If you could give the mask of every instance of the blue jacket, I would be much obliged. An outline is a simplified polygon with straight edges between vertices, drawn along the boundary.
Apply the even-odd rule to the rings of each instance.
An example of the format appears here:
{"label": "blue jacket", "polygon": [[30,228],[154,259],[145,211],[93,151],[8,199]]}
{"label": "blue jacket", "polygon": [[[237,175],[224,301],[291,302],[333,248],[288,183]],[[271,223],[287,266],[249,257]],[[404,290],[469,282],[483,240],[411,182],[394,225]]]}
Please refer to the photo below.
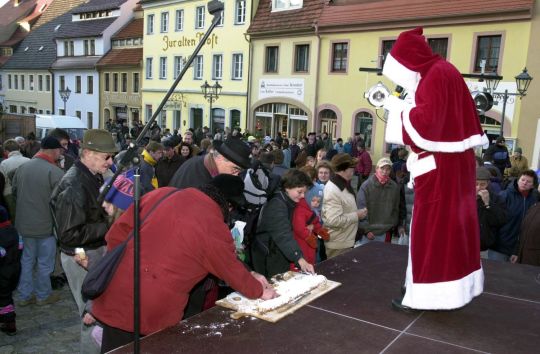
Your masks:
{"label": "blue jacket", "polygon": [[492,249],[507,255],[510,255],[514,254],[519,238],[520,227],[523,219],[528,209],[538,201],[538,192],[536,189],[532,189],[526,198],[519,192],[517,185],[517,180],[516,180],[508,186],[507,189],[502,191],[500,195],[506,204],[507,216],[507,223],[501,228],[500,228],[496,242]]}

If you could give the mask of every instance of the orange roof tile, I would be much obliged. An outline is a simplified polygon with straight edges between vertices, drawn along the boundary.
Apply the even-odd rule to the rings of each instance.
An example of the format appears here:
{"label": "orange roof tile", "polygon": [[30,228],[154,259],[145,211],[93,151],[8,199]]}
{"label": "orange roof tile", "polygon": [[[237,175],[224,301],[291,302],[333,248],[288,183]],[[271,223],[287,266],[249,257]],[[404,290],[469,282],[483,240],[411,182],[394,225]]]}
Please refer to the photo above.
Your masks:
{"label": "orange roof tile", "polygon": [[103,57],[97,62],[96,66],[135,66],[140,65],[142,60],[143,54],[143,48],[126,48],[122,49],[112,49]]}
{"label": "orange roof tile", "polygon": [[386,27],[396,27],[401,21],[432,21],[450,24],[455,23],[457,17],[466,22],[479,22],[506,19],[523,19],[532,18],[534,0],[491,0],[487,2],[473,0],[382,0],[350,4],[353,1],[347,1],[341,6],[339,0],[334,4],[325,6],[318,21],[319,29],[335,27],[382,25]]}
{"label": "orange roof tile", "polygon": [[144,18],[138,18],[134,19],[116,33],[111,39],[117,39],[138,38],[143,38],[143,26]]}

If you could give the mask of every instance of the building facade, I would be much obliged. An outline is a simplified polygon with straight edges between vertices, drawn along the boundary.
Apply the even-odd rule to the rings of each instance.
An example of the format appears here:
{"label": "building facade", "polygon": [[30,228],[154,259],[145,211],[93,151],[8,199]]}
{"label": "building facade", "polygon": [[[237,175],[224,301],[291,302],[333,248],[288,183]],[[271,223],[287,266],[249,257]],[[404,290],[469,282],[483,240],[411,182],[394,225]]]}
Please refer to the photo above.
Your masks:
{"label": "building facade", "polygon": [[[197,129],[208,125],[212,130],[236,127],[246,128],[249,49],[249,44],[244,35],[250,22],[251,14],[251,1],[241,0],[224,1],[224,10],[220,21],[177,86],[173,94],[160,113],[157,122],[163,128],[176,129],[183,132],[189,128]],[[142,90],[143,117],[145,122],[150,119],[192,55],[194,50],[212,23],[213,17],[206,9],[207,2],[198,0],[158,1],[144,0],[141,3],[144,10],[144,39]],[[201,88],[206,82],[211,86],[219,84],[222,88],[217,98],[211,104],[204,95]]]}

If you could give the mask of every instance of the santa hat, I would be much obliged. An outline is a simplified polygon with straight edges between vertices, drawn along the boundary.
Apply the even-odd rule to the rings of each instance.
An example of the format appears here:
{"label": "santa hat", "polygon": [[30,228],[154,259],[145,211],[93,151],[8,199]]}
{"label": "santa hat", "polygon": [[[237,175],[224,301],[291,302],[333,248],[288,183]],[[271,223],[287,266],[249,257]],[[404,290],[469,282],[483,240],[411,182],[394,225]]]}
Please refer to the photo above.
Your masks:
{"label": "santa hat", "polygon": [[393,81],[402,86],[408,91],[415,91],[420,78],[426,73],[434,62],[441,59],[438,55],[433,53],[426,40],[423,34],[423,29],[419,27],[412,30],[406,31],[401,33],[386,58],[383,70],[383,74]]}

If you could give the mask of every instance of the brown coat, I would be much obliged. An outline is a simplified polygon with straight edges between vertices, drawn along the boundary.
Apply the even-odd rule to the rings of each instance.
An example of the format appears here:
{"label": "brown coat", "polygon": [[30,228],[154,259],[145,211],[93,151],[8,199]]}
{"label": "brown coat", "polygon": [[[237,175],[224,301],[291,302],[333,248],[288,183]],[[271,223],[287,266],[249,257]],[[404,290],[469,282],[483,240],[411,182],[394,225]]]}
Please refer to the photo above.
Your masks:
{"label": "brown coat", "polygon": [[519,242],[518,261],[520,263],[538,266],[540,266],[540,202],[530,207],[521,225],[521,233]]}

